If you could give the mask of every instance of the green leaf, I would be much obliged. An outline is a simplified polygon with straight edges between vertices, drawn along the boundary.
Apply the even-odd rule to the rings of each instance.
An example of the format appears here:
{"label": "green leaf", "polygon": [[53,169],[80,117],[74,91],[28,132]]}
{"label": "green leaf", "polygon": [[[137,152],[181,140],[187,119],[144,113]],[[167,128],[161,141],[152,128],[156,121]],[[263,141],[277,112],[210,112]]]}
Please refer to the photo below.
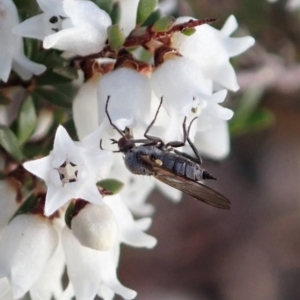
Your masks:
{"label": "green leaf", "polygon": [[242,121],[233,123],[231,122],[229,123],[230,133],[233,135],[239,135],[254,131],[263,130],[273,125],[275,121],[275,117],[273,113],[266,109],[262,108],[253,113],[253,114],[246,119]]}
{"label": "green leaf", "polygon": [[152,28],[153,31],[158,32],[164,32],[169,31],[172,27],[173,23],[175,22],[175,18],[171,16],[166,16],[162,18],[155,22]]}
{"label": "green leaf", "polygon": [[20,162],[22,159],[22,153],[19,146],[18,140],[14,133],[7,127],[3,125],[0,125],[0,144],[6,151],[8,153],[17,161]]}
{"label": "green leaf", "polygon": [[190,28],[183,30],[181,33],[187,36],[190,36],[196,32],[196,29],[194,28]]}
{"label": "green leaf", "polygon": [[111,0],[94,0],[93,2],[100,8],[104,10],[109,14],[111,12],[113,5],[113,1]]}
{"label": "green leaf", "polygon": [[72,201],[71,201],[65,213],[65,222],[67,226],[71,229],[71,222],[72,220],[75,207],[75,203]]}
{"label": "green leaf", "polygon": [[20,145],[27,141],[31,136],[36,126],[37,120],[37,118],[34,104],[31,96],[29,94],[25,100],[20,107],[19,114],[17,122],[17,135],[19,142]]}
{"label": "green leaf", "polygon": [[112,50],[116,51],[123,45],[125,41],[125,37],[122,32],[121,27],[120,29],[119,25],[115,24],[108,27],[107,31],[109,44]]}
{"label": "green leaf", "polygon": [[71,108],[74,97],[77,92],[77,88],[75,87],[70,83],[71,84],[67,84],[48,86],[49,85],[42,86],[38,86],[33,90],[31,91],[31,95],[37,100],[44,100],[53,104],[60,107],[67,108]]}
{"label": "green leaf", "polygon": [[158,2],[157,0],[140,0],[139,3],[137,11],[137,16],[136,23],[139,25],[141,25],[151,14],[155,8]]}
{"label": "green leaf", "polygon": [[247,88],[242,97],[240,100],[238,108],[235,111],[234,118],[233,116],[232,122],[239,122],[244,120],[250,117],[256,109],[259,103],[264,92],[264,89],[258,86],[251,85],[249,88]]}
{"label": "green leaf", "polygon": [[119,23],[121,16],[121,10],[119,2],[115,2],[117,3],[114,3],[112,9],[110,13],[111,21],[112,19],[112,24],[115,24]]}
{"label": "green leaf", "polygon": [[107,179],[100,181],[96,184],[103,188],[113,193],[114,194],[118,193],[123,187],[124,185],[125,184],[120,181],[115,179]]}
{"label": "green leaf", "polygon": [[11,219],[11,220],[18,215],[23,214],[27,214],[31,212],[35,208],[38,203],[38,198],[34,195],[30,195],[25,201],[19,208],[15,213]]}
{"label": "green leaf", "polygon": [[37,77],[36,78],[36,85],[51,85],[60,84],[71,83],[69,82],[77,78],[77,71],[69,67],[66,67],[58,66],[51,69],[47,68],[47,70],[41,75]]}
{"label": "green leaf", "polygon": [[142,27],[144,27],[151,26],[162,17],[162,14],[160,10],[156,10],[152,12],[149,17],[145,20],[141,26]]}

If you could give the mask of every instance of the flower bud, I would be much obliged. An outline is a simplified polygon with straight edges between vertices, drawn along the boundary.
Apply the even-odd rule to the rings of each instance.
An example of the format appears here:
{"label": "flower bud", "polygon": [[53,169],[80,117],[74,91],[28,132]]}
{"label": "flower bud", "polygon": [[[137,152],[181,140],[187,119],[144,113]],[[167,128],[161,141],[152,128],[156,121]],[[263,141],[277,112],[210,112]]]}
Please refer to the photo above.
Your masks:
{"label": "flower bud", "polygon": [[111,249],[116,243],[118,239],[118,228],[116,220],[114,215],[111,209],[105,204],[99,205],[87,204],[80,210],[78,214],[73,217],[71,223],[71,228],[74,235],[81,244],[82,245],[96,250],[105,251]]}

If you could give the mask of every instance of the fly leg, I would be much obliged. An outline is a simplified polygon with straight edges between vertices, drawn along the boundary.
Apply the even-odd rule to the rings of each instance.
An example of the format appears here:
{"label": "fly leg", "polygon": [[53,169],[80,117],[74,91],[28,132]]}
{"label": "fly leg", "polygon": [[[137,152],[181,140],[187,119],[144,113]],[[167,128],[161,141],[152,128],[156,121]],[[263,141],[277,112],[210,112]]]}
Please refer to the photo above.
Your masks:
{"label": "fly leg", "polygon": [[166,144],[166,148],[170,148],[171,151],[173,149],[171,148],[176,148],[181,147],[185,145],[188,137],[188,133],[189,129],[187,132],[186,125],[186,121],[187,117],[185,117],[182,125],[183,129],[183,141],[173,141],[169,142]]}
{"label": "fly leg", "polygon": [[188,142],[194,153],[196,157],[196,158],[191,156],[188,154],[174,149],[174,152],[177,154],[182,155],[185,157],[186,157],[199,164],[202,164],[202,160],[195,146],[191,140],[190,141],[189,135],[192,123],[198,118],[196,116],[190,123],[188,129],[186,129],[186,118],[185,116],[183,123],[183,141],[173,141],[166,144],[166,147],[171,146],[169,147],[175,148],[184,146],[186,143],[187,142]]}
{"label": "fly leg", "polygon": [[194,157],[194,160],[192,161],[195,161],[200,164],[202,164],[202,160],[201,157],[194,144],[190,139],[189,136],[191,126],[195,119],[196,121],[197,117],[195,117],[190,123],[188,128],[187,135],[187,140],[195,155],[197,159],[196,161]]}
{"label": "fly leg", "polygon": [[125,135],[112,121],[108,112],[108,105],[110,98],[110,96],[108,96],[105,107],[105,111],[109,121],[112,127],[117,130],[120,134],[120,135],[124,137]]}
{"label": "fly leg", "polygon": [[149,135],[148,133],[154,124],[156,120],[160,109],[163,101],[163,97],[161,97],[160,103],[157,110],[154,118],[149,125],[146,130],[144,134],[144,137],[148,139],[150,141],[148,145],[158,145],[159,149],[160,148],[164,147],[164,143],[161,138]]}

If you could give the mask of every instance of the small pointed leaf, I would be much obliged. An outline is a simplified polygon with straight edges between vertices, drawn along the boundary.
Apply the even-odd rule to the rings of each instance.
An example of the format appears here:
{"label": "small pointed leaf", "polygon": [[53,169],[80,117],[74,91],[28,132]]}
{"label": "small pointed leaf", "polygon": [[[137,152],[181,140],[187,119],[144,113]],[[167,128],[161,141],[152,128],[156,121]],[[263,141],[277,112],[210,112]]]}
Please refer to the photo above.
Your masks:
{"label": "small pointed leaf", "polygon": [[72,220],[75,207],[75,203],[72,201],[71,201],[65,213],[65,222],[67,226],[71,229],[71,222]]}
{"label": "small pointed leaf", "polygon": [[11,219],[11,220],[18,215],[23,214],[27,214],[31,212],[37,206],[38,202],[38,198],[34,195],[30,195],[23,203],[15,213]]}
{"label": "small pointed leaf", "polygon": [[190,36],[196,32],[196,29],[194,28],[190,28],[183,30],[181,33],[187,36]]}
{"label": "small pointed leaf", "polygon": [[153,31],[158,32],[165,32],[169,31],[172,27],[173,23],[175,22],[175,18],[171,16],[166,16],[162,18],[155,22],[152,28]]}
{"label": "small pointed leaf", "polygon": [[19,114],[17,122],[17,135],[19,142],[20,145],[27,141],[31,136],[34,131],[37,122],[37,118],[35,109],[33,101],[31,96],[29,94],[25,100],[20,107]]}
{"label": "small pointed leaf", "polygon": [[115,2],[117,3],[114,3],[112,9],[110,13],[111,21],[112,19],[112,24],[115,24],[119,23],[121,16],[121,10],[119,2]]}
{"label": "small pointed leaf", "polygon": [[100,8],[103,10],[104,10],[109,14],[111,12],[113,5],[113,0],[94,0],[93,2]]}
{"label": "small pointed leaf", "polygon": [[37,86],[31,93],[31,95],[39,101],[44,100],[53,104],[57,106],[67,108],[71,108],[72,102],[77,91],[77,88],[75,87],[70,83],[71,84],[59,84],[51,86],[49,85],[41,86]]}
{"label": "small pointed leaf", "polygon": [[100,181],[96,184],[103,188],[113,193],[113,194],[117,194],[123,187],[124,185],[125,184],[120,181],[115,179],[107,179]]}
{"label": "small pointed leaf", "polygon": [[153,11],[150,15],[143,23],[141,26],[142,27],[152,26],[153,24],[161,18],[162,18],[162,15],[161,10],[157,9],[158,10]]}
{"label": "small pointed leaf", "polygon": [[3,125],[0,125],[0,146],[2,146],[16,161],[20,162],[22,159],[22,152],[21,152],[17,138],[13,132],[7,127]]}
{"label": "small pointed leaf", "polygon": [[112,50],[116,51],[123,45],[125,41],[125,37],[119,25],[115,24],[108,27],[107,31],[109,44]]}
{"label": "small pointed leaf", "polygon": [[139,26],[140,25],[148,18],[155,8],[157,4],[158,1],[156,0],[140,0],[139,3],[137,11],[137,18],[136,22]]}

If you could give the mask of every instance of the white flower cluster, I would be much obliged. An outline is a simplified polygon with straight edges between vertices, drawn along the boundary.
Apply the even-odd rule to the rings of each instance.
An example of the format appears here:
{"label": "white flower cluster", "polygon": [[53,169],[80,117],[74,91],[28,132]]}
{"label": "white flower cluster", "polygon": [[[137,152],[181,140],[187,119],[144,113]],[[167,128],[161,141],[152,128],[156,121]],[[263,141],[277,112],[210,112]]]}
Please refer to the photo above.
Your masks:
{"label": "white flower cluster", "polygon": [[[79,300],[92,300],[97,295],[106,300],[111,300],[116,293],[127,299],[134,299],[136,292],[123,286],[118,280],[116,272],[122,243],[137,247],[155,247],[156,239],[144,232],[150,227],[152,219],[148,217],[153,211],[153,207],[144,201],[156,184],[169,197],[175,201],[180,199],[182,193],[157,182],[153,179],[136,177],[127,171],[121,155],[99,149],[100,138],[107,149],[109,139],[119,139],[118,132],[112,128],[105,111],[109,97],[109,115],[113,123],[122,131],[129,127],[135,138],[144,138],[144,133],[156,112],[160,99],[164,101],[151,134],[156,135],[166,142],[182,140],[184,119],[188,125],[195,119],[189,132],[189,137],[195,144],[201,154],[216,159],[223,159],[229,152],[229,137],[227,121],[234,115],[232,111],[220,105],[225,99],[228,90],[235,91],[239,88],[234,70],[228,59],[243,52],[255,43],[250,36],[237,38],[229,37],[238,27],[235,17],[230,16],[220,31],[207,24],[194,27],[195,31],[191,36],[178,31],[171,33],[168,48],[161,56],[161,61],[154,61],[142,70],[133,63],[139,56],[139,48],[129,60],[110,71],[98,73],[82,84],[73,103],[73,116],[80,142],[73,142],[65,129],[60,125],[55,136],[53,149],[48,156],[24,163],[24,168],[45,181],[48,191],[40,201],[43,210],[34,210],[29,214],[17,214],[11,219],[19,206],[17,199],[17,188],[7,181],[0,181],[0,237],[0,300],[22,298],[29,290],[32,300],[69,299],[75,296]],[[23,53],[22,36],[42,40],[44,49],[58,49],[82,57],[101,52],[106,45],[108,28],[112,23],[110,16],[91,1],[75,0],[36,0],[43,12],[19,24],[16,7],[11,0],[0,0],[0,41],[5,41],[6,47],[0,48],[0,79],[6,82],[12,68],[24,80],[43,72],[45,67],[28,60]],[[120,26],[126,38],[135,27],[138,1],[121,0],[120,4],[121,12]],[[97,182],[106,178],[114,178],[126,183],[118,195],[103,197],[106,193],[98,187]],[[68,287],[63,291],[61,281],[65,264],[70,279]],[[75,210],[67,227],[64,219],[68,204]],[[116,59],[98,59],[99,66],[115,64]],[[190,17],[181,17],[174,22],[174,26],[195,20]],[[137,220],[133,218],[132,212],[147,217]],[[156,48],[155,42],[149,49]]]}

